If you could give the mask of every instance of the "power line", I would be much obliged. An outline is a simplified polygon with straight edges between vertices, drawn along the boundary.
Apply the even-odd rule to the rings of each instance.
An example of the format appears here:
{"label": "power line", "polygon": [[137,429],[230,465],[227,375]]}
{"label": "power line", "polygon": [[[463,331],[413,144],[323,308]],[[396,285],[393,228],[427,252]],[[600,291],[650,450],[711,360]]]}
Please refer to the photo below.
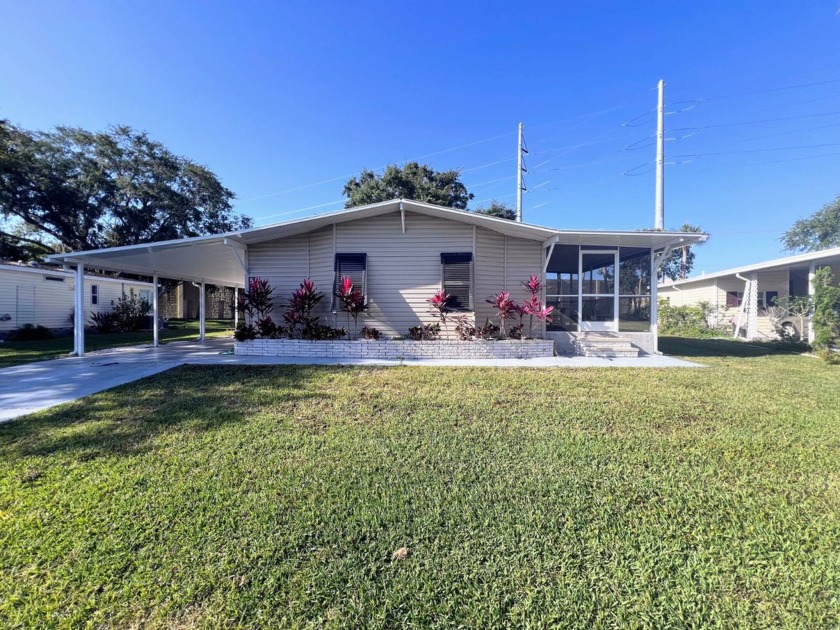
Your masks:
{"label": "power line", "polygon": [[685,103],[698,103],[706,101],[719,100],[731,98],[784,91],[840,83],[840,79],[833,79],[822,81],[798,84],[743,92],[706,97],[682,101],[671,102],[671,106]]}
{"label": "power line", "polygon": [[730,151],[700,153],[696,154],[680,155],[676,155],[673,157],[692,157],[696,158],[709,156],[741,154],[767,152],[790,150],[796,150],[810,148],[819,148],[836,146],[840,146],[840,143],[823,143],[825,144],[804,145],[784,147],[779,147]]}

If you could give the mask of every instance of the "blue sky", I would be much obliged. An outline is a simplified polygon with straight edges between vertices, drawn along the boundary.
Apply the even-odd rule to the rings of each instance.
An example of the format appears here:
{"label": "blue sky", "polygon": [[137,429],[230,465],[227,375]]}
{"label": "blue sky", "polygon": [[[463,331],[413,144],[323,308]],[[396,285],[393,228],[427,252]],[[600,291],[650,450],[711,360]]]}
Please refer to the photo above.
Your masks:
{"label": "blue sky", "polygon": [[237,196],[237,209],[263,224],[341,208],[343,180],[359,171],[417,158],[439,169],[459,168],[478,205],[493,199],[514,202],[516,126],[522,120],[529,149],[525,221],[562,228],[631,229],[653,225],[655,86],[660,77],[667,81],[666,225],[700,224],[712,237],[698,252],[696,272],[709,272],[783,255],[777,238],[796,218],[808,215],[840,195],[840,17],[837,3],[828,1],[582,2],[436,2],[414,3],[332,2],[3,2],[0,26],[0,116],[30,129],[72,125],[93,129],[124,123],[145,130],[176,152],[208,165]]}

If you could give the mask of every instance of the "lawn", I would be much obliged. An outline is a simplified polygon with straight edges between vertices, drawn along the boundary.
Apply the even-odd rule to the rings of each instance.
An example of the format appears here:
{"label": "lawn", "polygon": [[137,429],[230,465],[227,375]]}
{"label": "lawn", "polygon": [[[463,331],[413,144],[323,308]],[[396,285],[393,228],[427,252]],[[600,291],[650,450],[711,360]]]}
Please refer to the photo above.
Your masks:
{"label": "lawn", "polygon": [[[25,363],[55,358],[68,355],[73,351],[73,338],[65,336],[41,341],[17,342],[8,342],[0,343],[0,368]],[[129,333],[96,334],[88,332],[85,337],[85,350],[90,351],[133,345],[152,343],[152,331],[140,331]],[[160,331],[160,340],[164,342],[197,339],[199,325],[197,321],[169,320],[167,328]],[[206,320],[206,337],[232,336],[233,332],[231,320]]]}
{"label": "lawn", "polygon": [[470,368],[184,367],[0,426],[0,625],[51,627],[533,627],[765,627],[837,628],[840,608],[840,370],[813,358],[756,346],[744,357],[745,344],[663,341],[673,351],[685,350],[709,368],[670,370],[506,370]]}

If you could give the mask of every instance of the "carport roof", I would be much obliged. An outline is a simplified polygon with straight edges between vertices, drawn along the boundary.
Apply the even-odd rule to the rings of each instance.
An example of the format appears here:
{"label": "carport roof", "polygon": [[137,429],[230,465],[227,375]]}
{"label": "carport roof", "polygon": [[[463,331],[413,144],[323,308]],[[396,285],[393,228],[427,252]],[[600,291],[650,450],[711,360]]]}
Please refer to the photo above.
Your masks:
{"label": "carport roof", "polygon": [[310,232],[327,226],[403,210],[420,214],[453,220],[482,227],[508,236],[550,243],[589,245],[618,245],[660,248],[679,242],[694,242],[705,239],[705,235],[654,231],[588,231],[558,230],[415,201],[397,199],[295,220],[223,234],[188,238],[145,244],[58,254],[47,257],[50,262],[72,265],[82,263],[90,267],[148,275],[158,274],[163,277],[232,286],[243,286],[245,280],[244,253],[247,246]]}

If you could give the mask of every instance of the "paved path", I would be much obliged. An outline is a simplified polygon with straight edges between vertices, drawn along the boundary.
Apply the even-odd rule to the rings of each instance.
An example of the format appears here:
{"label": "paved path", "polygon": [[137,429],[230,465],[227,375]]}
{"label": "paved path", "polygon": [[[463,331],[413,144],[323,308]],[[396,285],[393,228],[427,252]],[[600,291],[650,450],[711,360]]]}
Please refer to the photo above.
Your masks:
{"label": "paved path", "polygon": [[651,368],[678,367],[702,367],[700,365],[661,355],[650,355],[637,358],[602,359],[568,356],[539,359],[473,360],[414,360],[410,361],[360,360],[281,357],[245,357],[222,353],[232,350],[232,341],[222,339],[203,342],[174,342],[155,348],[148,346],[137,346],[91,353],[82,358],[70,357],[0,369],[0,422],[47,408],[155,374],[183,364],[280,365],[284,364],[458,366],[548,368],[628,367]]}

